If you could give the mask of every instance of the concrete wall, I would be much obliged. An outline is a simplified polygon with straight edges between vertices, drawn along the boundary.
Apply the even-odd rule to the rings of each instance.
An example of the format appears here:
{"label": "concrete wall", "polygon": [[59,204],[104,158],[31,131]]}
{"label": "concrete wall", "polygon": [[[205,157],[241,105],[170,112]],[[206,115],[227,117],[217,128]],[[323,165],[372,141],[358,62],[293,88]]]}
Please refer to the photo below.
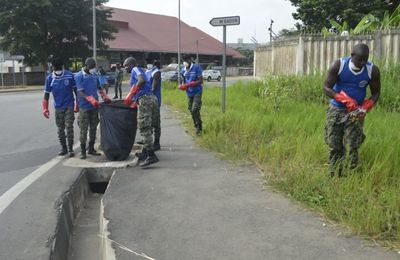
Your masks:
{"label": "concrete wall", "polygon": [[334,60],[338,58],[350,55],[352,47],[356,44],[361,42],[367,44],[370,49],[370,59],[378,59],[387,62],[400,62],[400,30],[392,30],[385,32],[377,32],[372,35],[350,36],[334,36],[326,38],[320,35],[306,35],[281,41],[275,41],[271,44],[260,46],[256,49],[254,57],[254,76],[261,77],[268,74],[312,74],[317,72],[326,71]]}
{"label": "concrete wall", "polygon": [[0,76],[0,86],[4,85],[5,86],[11,86],[18,85],[16,86],[27,85],[44,85],[45,79],[45,73],[43,72],[27,72],[23,73],[15,73],[15,82],[14,79],[14,74],[12,73],[5,73],[1,75]]}

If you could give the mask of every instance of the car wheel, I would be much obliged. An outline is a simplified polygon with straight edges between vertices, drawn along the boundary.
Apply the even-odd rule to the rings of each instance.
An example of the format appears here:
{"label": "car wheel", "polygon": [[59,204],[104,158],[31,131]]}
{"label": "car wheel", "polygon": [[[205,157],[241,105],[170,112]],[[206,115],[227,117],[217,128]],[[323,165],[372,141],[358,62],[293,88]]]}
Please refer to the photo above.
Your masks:
{"label": "car wheel", "polygon": [[211,81],[211,77],[209,76],[207,79],[208,82]]}
{"label": "car wheel", "polygon": [[218,76],[217,81],[220,81],[221,80],[221,76]]}

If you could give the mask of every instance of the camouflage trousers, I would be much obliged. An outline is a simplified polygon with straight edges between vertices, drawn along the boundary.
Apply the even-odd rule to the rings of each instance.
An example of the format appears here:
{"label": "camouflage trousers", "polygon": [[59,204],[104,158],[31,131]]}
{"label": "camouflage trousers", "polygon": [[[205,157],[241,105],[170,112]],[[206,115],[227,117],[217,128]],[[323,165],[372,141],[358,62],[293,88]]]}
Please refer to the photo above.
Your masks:
{"label": "camouflage trousers", "polygon": [[86,144],[88,129],[89,131],[89,143],[94,143],[96,138],[96,133],[99,122],[98,109],[80,109],[79,113],[78,124],[80,128],[80,140],[81,146]]}
{"label": "camouflage trousers", "polygon": [[[56,125],[58,129],[58,136],[61,146],[66,147],[68,141],[68,147],[72,148],[73,144],[74,134],[74,130],[73,126],[75,118],[74,114],[74,110],[72,106],[68,108],[64,109],[56,109],[55,112],[55,117]],[[66,129],[66,133],[65,135],[65,131]]]}
{"label": "camouflage trousers", "polygon": [[200,112],[202,104],[202,93],[197,93],[199,94],[196,94],[192,97],[188,97],[188,109],[191,113],[195,128],[198,129],[202,130],[202,122]]}
{"label": "camouflage trousers", "polygon": [[149,150],[153,150],[153,131],[159,123],[160,117],[160,112],[157,99],[154,95],[146,95],[148,96],[143,96],[139,99],[139,103],[137,116],[137,120],[139,132],[142,137],[143,141],[143,148]]}
{"label": "camouflage trousers", "polygon": [[156,139],[160,139],[161,133],[161,123],[160,108],[157,102],[157,110],[159,110],[155,113],[153,123],[154,138]]}
{"label": "camouflage trousers", "polygon": [[350,168],[355,168],[358,163],[358,150],[365,138],[363,131],[364,119],[353,119],[345,108],[340,108],[330,105],[327,110],[327,121],[325,131],[325,142],[329,147],[329,162],[331,174],[334,174],[335,171],[339,170],[339,175],[343,166],[343,162],[346,156],[346,149],[349,149],[349,154]]}

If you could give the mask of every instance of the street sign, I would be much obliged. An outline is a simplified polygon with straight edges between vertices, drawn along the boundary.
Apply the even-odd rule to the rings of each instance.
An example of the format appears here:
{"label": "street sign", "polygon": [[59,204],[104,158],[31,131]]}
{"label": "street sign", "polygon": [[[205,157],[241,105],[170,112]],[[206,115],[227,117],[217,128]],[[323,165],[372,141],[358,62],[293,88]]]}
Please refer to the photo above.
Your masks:
{"label": "street sign", "polygon": [[220,17],[214,18],[210,20],[210,24],[213,26],[222,26],[223,28],[223,54],[222,65],[223,69],[222,82],[222,111],[224,114],[225,110],[226,90],[226,27],[228,26],[235,25],[239,25],[240,23],[240,16],[231,16],[227,17]]}
{"label": "street sign", "polygon": [[239,25],[240,23],[240,16],[231,16],[229,17],[219,17],[211,19],[209,23],[213,26],[222,26]]}

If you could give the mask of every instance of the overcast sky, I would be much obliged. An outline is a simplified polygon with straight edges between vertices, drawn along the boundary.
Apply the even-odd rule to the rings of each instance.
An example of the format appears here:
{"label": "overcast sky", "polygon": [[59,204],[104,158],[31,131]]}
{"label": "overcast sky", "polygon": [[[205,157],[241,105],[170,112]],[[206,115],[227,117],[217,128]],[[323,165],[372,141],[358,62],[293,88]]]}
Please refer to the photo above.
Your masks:
{"label": "overcast sky", "polygon": [[[240,25],[227,27],[227,42],[237,42],[238,38],[242,38],[245,43],[250,41],[251,37],[256,38],[259,43],[269,41],[269,34],[268,29],[271,19],[274,21],[273,26],[273,30],[276,34],[282,29],[289,29],[294,27],[295,21],[291,14],[296,11],[288,0],[189,0],[181,0],[181,20],[186,23],[199,29],[222,41],[222,27],[213,27],[208,23],[213,17],[234,16],[240,16]],[[119,8],[178,17],[178,0],[144,0],[139,1],[135,0],[110,0],[106,5]]]}

